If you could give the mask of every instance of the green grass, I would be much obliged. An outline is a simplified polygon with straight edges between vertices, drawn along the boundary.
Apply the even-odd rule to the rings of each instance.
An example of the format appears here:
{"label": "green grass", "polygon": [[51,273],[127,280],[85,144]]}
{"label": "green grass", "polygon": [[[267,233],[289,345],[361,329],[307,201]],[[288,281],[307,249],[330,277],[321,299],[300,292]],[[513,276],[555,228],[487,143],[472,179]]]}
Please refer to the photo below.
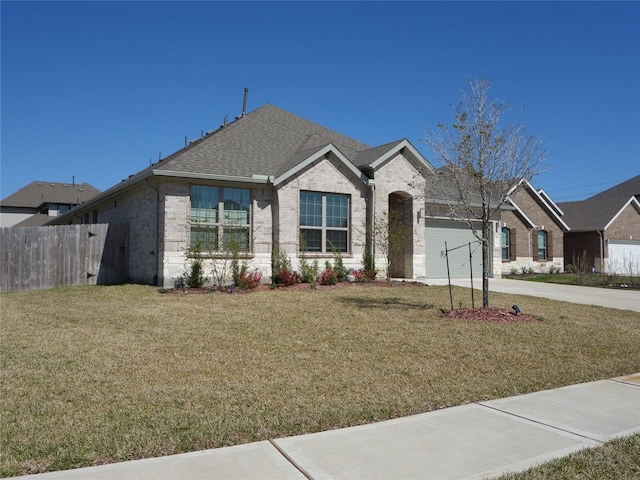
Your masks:
{"label": "green grass", "polygon": [[504,278],[537,282],[597,287],[606,288],[640,290],[640,277],[601,274],[597,273],[592,274],[590,273],[579,275],[572,273],[558,273],[552,274],[546,273],[531,273],[527,274],[519,274],[503,275]]}
{"label": "green grass", "polygon": [[563,458],[555,460],[519,473],[501,476],[498,480],[543,480],[552,479],[556,480],[593,479],[636,480],[640,477],[640,434],[614,440],[600,447],[582,450]]}
{"label": "green grass", "polygon": [[[640,371],[638,313],[575,305],[529,297],[492,293],[491,306],[509,308],[514,302],[540,323],[484,323],[440,318],[440,309],[449,306],[448,287],[357,287],[302,291],[261,291],[247,294],[161,295],[153,287],[129,285],[108,287],[81,287],[0,295],[2,318],[1,328],[0,476],[58,470],[198,450],[362,424],[466,403],[509,396]],[[454,288],[454,305],[470,306],[469,289]]]}

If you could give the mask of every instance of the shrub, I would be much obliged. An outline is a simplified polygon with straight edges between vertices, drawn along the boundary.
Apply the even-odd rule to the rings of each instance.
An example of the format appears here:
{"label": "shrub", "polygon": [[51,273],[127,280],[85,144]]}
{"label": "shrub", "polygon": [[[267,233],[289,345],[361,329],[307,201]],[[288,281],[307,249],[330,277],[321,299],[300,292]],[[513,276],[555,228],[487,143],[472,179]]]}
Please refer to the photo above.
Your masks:
{"label": "shrub", "polygon": [[555,265],[551,265],[549,268],[549,274],[555,274],[559,273],[561,269],[560,267]]}
{"label": "shrub", "polygon": [[357,282],[370,283],[375,279],[377,272],[375,269],[370,269],[362,268],[364,269],[353,270],[353,274]]}
{"label": "shrub", "polygon": [[370,250],[370,249],[365,246],[365,248],[363,254],[363,270],[375,270],[375,263],[374,258]]}
{"label": "shrub", "polygon": [[297,272],[284,268],[279,271],[273,275],[272,279],[272,283],[278,285],[293,285],[301,282],[300,276]]}
{"label": "shrub", "polygon": [[334,265],[332,269],[336,276],[338,282],[345,282],[348,272],[343,263],[343,260],[340,251],[333,247],[332,247],[334,258]]}
{"label": "shrub", "polygon": [[318,276],[319,268],[317,260],[315,260],[312,264],[303,256],[301,256],[300,265],[300,275],[302,283],[314,284]]}
{"label": "shrub", "polygon": [[250,289],[254,289],[261,283],[262,273],[257,269],[249,272],[247,264],[243,264],[239,269],[237,273],[234,273],[233,280],[236,287],[243,290]]}
{"label": "shrub", "polygon": [[192,248],[187,251],[187,256],[192,259],[183,276],[184,285],[188,288],[201,288],[206,283],[207,279],[204,273],[203,261],[199,244]]}
{"label": "shrub", "polygon": [[292,285],[300,282],[301,280],[299,273],[293,271],[289,257],[286,253],[276,249],[272,253],[271,264],[272,262],[272,286],[279,285]]}
{"label": "shrub", "polygon": [[336,271],[330,268],[328,268],[322,272],[319,278],[319,283],[323,285],[336,285],[338,282],[338,277]]}

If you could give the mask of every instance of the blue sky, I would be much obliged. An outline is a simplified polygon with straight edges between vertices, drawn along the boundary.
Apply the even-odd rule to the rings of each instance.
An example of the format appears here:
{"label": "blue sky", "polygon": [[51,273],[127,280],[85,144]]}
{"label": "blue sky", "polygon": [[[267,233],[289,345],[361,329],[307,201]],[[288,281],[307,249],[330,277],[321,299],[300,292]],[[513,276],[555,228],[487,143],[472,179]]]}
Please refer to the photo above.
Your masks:
{"label": "blue sky", "polygon": [[184,136],[193,139],[241,113],[244,87],[249,87],[248,112],[267,102],[373,146],[407,137],[428,159],[430,154],[420,139],[439,122],[450,124],[466,78],[490,77],[493,96],[511,102],[515,113],[524,107],[522,119],[531,134],[544,138],[550,168],[533,180],[534,186],[545,189],[557,202],[583,199],[640,173],[640,2],[100,2],[1,2],[1,199],[34,180],[87,183],[103,190],[184,146]]}

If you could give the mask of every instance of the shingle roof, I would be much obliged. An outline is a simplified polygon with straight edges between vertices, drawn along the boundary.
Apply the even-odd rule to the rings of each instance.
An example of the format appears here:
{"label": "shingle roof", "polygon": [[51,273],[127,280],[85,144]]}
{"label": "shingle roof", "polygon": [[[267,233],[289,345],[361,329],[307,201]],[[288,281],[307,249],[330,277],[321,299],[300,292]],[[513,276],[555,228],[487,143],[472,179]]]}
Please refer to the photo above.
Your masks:
{"label": "shingle roof", "polygon": [[565,222],[570,226],[572,231],[592,231],[603,230],[624,205],[629,201],[631,197],[635,197],[640,201],[640,174],[607,190],[581,201],[559,203],[558,206],[564,213]]}
{"label": "shingle roof", "polygon": [[[374,148],[351,138],[269,104],[267,104],[192,142],[182,149],[140,171],[98,195],[93,201],[99,202],[116,195],[138,183],[154,176],[161,176],[240,181],[265,183],[293,171],[313,156],[330,146],[341,161],[350,163],[357,172],[357,166],[365,166],[384,155],[402,143],[407,145],[419,162],[428,163],[405,139]],[[366,176],[363,172],[359,177],[364,180]]]}
{"label": "shingle roof", "polygon": [[76,184],[77,185],[62,183],[38,181],[34,181],[26,186],[5,198],[0,203],[3,206],[19,207],[28,208],[37,208],[44,204],[68,204],[73,205],[83,203],[101,192],[88,183]]}
{"label": "shingle roof", "polygon": [[297,159],[301,159],[300,152],[318,150],[329,143],[333,144],[352,162],[359,152],[370,150],[369,146],[271,105],[267,104],[261,107],[187,148],[160,162],[154,169],[168,171],[240,177],[251,177],[255,175],[276,175]]}

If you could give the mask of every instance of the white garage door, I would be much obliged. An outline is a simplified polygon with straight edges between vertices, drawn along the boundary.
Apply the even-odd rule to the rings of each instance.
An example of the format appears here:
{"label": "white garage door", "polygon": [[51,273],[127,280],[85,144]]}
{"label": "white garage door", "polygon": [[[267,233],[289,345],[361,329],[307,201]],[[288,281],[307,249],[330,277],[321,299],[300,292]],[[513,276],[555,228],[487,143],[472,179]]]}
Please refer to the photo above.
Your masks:
{"label": "white garage door", "polygon": [[471,262],[473,269],[473,278],[482,278],[482,248],[478,240],[473,234],[469,226],[462,222],[454,221],[428,219],[425,224],[426,232],[426,262],[425,269],[427,278],[447,278],[447,266],[445,252],[445,242],[448,250],[450,274],[452,278],[469,278],[471,274],[469,252],[469,243],[471,243]]}
{"label": "white garage door", "polygon": [[608,245],[608,252],[609,256],[608,263],[608,272],[624,275],[632,275],[636,276],[640,275],[640,240],[609,240]]}

